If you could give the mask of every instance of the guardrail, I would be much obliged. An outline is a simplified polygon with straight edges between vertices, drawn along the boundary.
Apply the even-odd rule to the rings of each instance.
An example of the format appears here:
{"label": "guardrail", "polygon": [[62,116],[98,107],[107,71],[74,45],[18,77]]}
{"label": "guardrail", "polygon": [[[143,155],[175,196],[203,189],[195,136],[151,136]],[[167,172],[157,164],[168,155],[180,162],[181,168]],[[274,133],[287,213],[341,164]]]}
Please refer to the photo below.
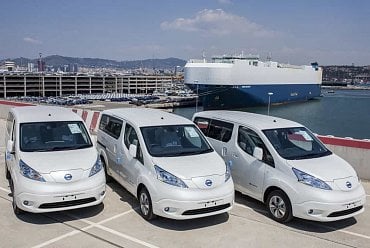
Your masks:
{"label": "guardrail", "polygon": [[[360,139],[333,137],[335,136],[326,136],[315,134],[329,149],[352,165],[358,174],[361,179],[370,180],[370,140],[366,139],[362,140]],[[101,116],[101,112],[97,111],[79,109],[75,108],[70,109],[79,115],[80,115],[85,122],[91,133],[95,134],[97,130],[99,121]],[[33,104],[28,104],[12,102],[8,101],[0,101],[0,118],[5,119],[10,108],[12,107],[29,106]]]}

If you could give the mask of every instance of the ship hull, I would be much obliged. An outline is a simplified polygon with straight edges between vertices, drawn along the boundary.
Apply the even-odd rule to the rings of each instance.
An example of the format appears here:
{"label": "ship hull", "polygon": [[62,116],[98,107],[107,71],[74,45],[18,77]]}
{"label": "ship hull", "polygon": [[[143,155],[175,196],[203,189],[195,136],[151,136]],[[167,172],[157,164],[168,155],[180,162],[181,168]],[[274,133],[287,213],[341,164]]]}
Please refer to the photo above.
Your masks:
{"label": "ship hull", "polygon": [[263,85],[239,85],[235,86],[223,85],[206,85],[198,84],[200,85],[189,84],[189,86],[194,92],[198,91],[200,99],[202,102],[204,110],[221,109],[232,109],[268,105],[269,101],[269,93],[273,93],[270,97],[270,104],[295,102],[302,101],[306,101],[320,96],[321,92],[321,84],[285,84]]}

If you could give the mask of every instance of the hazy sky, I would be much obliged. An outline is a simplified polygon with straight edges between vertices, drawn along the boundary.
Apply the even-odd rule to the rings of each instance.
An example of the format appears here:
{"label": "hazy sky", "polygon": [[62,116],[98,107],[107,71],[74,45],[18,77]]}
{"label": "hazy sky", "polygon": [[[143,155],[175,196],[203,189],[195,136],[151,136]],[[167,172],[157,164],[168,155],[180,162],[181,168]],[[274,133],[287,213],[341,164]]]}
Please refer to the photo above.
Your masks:
{"label": "hazy sky", "polygon": [[266,58],[270,53],[275,61],[296,64],[307,64],[316,61],[323,65],[342,64],[370,65],[370,1],[366,0],[130,0],[3,0],[0,4],[0,58],[11,58],[20,57],[37,58],[40,51],[44,56],[55,54],[76,57],[92,57],[119,60],[128,60],[175,57],[183,59],[201,58],[203,50],[206,57],[225,54],[259,54],[261,58]]}

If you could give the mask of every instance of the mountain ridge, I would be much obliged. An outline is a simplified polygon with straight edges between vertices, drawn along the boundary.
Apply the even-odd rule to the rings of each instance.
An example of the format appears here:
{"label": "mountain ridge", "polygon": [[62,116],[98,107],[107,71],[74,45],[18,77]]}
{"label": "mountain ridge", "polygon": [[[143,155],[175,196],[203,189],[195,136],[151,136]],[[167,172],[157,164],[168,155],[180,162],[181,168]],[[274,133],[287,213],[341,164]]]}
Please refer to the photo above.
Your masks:
{"label": "mountain ridge", "polygon": [[[178,66],[183,67],[186,63],[186,61],[181,59],[172,57],[168,58],[160,59],[154,59],[132,60],[120,61],[107,59],[95,58],[90,58],[72,57],[57,55],[52,55],[41,58],[46,64],[48,66],[60,67],[66,65],[76,64],[83,67],[97,67],[114,68],[129,69],[144,68],[167,69],[172,69]],[[18,58],[10,59],[6,59],[0,60],[0,62],[9,61],[13,61],[16,65],[21,66],[27,66],[28,63],[33,63],[37,64],[38,58],[34,59],[20,57]]]}

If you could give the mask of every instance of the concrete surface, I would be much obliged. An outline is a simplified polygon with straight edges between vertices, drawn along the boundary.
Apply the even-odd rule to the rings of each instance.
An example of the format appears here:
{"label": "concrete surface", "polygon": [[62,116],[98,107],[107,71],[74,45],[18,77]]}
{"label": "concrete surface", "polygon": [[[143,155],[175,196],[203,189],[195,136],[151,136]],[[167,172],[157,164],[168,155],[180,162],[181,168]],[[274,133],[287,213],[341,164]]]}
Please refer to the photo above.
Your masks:
{"label": "concrete surface", "polygon": [[129,247],[300,247],[370,247],[370,215],[369,206],[370,182],[363,182],[367,195],[366,211],[358,217],[331,223],[321,223],[296,219],[286,225],[275,222],[268,217],[264,205],[246,196],[236,193],[236,203],[230,213],[216,216],[192,220],[180,221],[158,218],[150,222],[145,221],[137,211],[138,203],[126,190],[116,183],[110,183],[107,187],[107,196],[102,205],[93,207],[69,211],[44,214],[35,214],[27,213],[19,217],[13,214],[11,204],[12,200],[8,183],[4,175],[4,137],[5,121],[0,121],[0,221],[1,225],[0,236],[0,247]]}

